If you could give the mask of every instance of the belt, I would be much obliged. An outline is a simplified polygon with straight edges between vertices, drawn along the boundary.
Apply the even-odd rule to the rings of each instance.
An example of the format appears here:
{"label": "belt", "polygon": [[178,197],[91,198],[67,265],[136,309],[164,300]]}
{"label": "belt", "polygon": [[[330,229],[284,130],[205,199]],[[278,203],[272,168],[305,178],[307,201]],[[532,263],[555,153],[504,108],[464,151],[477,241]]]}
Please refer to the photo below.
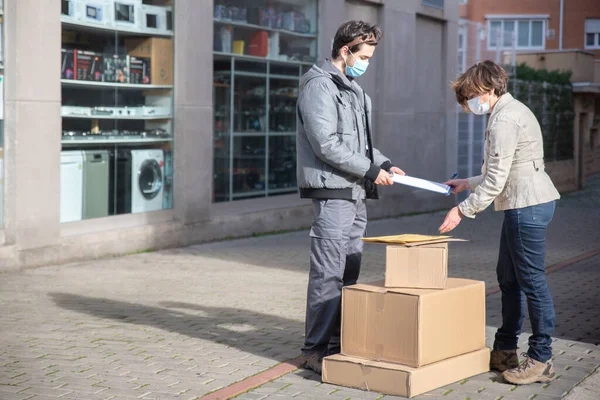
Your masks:
{"label": "belt", "polygon": [[527,175],[537,173],[535,172],[545,171],[545,164],[543,159],[537,159],[535,160],[530,160],[521,162],[513,163],[510,170],[509,176],[520,175]]}

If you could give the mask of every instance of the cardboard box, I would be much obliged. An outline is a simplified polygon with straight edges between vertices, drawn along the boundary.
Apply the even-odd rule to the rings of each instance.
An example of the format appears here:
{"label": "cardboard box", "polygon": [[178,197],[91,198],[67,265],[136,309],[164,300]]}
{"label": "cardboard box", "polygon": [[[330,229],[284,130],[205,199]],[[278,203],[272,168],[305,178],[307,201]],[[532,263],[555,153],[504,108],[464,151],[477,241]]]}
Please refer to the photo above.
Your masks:
{"label": "cardboard box", "polygon": [[389,395],[408,397],[413,397],[485,372],[489,371],[490,350],[485,348],[480,350],[451,358],[419,368],[413,368],[397,364],[379,362],[340,355],[331,356],[324,359],[322,376],[323,382],[343,386],[378,392]]}
{"label": "cardboard box", "polygon": [[128,55],[139,58],[149,58],[151,75],[150,83],[154,85],[173,85],[173,39],[155,38],[155,37],[146,39],[125,39],[125,45],[128,51]]}
{"label": "cardboard box", "polygon": [[386,246],[386,258],[385,287],[439,289],[445,289],[448,272],[448,243],[435,243],[417,246],[393,245]]}
{"label": "cardboard box", "polygon": [[104,65],[103,58],[101,54],[89,51],[75,50],[74,53],[74,80],[98,81],[102,81],[103,77],[103,69]]}
{"label": "cardboard box", "polygon": [[481,349],[485,347],[485,283],[466,279],[448,278],[445,290],[385,288],[382,281],[372,284],[361,284],[344,287],[342,297],[342,324],[341,351],[345,355],[418,367]]}

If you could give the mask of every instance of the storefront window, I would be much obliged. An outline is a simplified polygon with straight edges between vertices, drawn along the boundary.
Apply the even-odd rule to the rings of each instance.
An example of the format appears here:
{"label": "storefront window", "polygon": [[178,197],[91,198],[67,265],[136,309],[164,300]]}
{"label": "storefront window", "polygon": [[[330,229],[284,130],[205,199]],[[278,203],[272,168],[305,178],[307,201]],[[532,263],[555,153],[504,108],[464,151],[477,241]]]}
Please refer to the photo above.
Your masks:
{"label": "storefront window", "polygon": [[172,153],[173,137],[173,0],[62,0],[62,58],[61,68],[62,102],[61,203],[61,223],[121,214],[150,212],[172,207],[173,167]]}
{"label": "storefront window", "polygon": [[254,1],[234,0],[215,0],[214,9],[214,191],[213,201],[219,202],[295,193],[297,189],[295,136],[296,128],[296,104],[300,78],[316,59],[317,51],[317,0],[258,0]]}
{"label": "storefront window", "polygon": [[3,220],[4,202],[4,57],[4,15],[3,0],[0,0],[0,228],[2,228],[4,224]]}

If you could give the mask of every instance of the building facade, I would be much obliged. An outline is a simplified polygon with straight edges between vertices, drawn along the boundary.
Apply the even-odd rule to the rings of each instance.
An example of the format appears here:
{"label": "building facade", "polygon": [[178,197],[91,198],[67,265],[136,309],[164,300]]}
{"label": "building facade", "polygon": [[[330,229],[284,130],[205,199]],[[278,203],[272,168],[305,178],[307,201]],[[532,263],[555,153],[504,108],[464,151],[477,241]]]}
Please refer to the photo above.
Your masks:
{"label": "building facade", "polygon": [[584,49],[595,54],[600,59],[600,0],[548,0],[543,2],[534,0],[510,0],[499,2],[492,0],[461,0],[460,11],[461,20],[481,25],[485,32],[485,47],[483,51],[492,52],[499,50],[512,50],[514,37],[514,47],[518,51],[561,50],[570,49]]}
{"label": "building facade", "polygon": [[[374,143],[411,175],[442,181],[456,172],[455,102],[447,83],[456,75],[458,0],[347,0],[275,0],[271,1],[169,0],[4,0],[2,11],[2,110],[0,144],[0,271],[186,245],[211,240],[306,227],[312,223],[312,204],[298,196],[295,179],[295,104],[300,76],[318,59],[328,57],[336,27],[350,18],[381,24],[385,34],[367,73],[360,81],[374,100]],[[371,219],[452,206],[452,198],[399,187],[381,189],[382,199],[369,205]]]}

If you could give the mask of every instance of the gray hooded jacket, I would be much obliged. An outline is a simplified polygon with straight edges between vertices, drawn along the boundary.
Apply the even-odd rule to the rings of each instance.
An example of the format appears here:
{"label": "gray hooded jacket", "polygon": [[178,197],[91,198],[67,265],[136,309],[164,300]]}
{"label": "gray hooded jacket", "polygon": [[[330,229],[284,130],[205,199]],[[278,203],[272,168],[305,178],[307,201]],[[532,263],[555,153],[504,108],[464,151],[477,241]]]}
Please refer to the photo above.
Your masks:
{"label": "gray hooded jacket", "polygon": [[303,77],[300,83],[300,92],[297,105],[297,176],[301,197],[328,199],[365,199],[365,192],[363,186],[365,177],[375,182],[381,168],[390,170],[392,163],[376,149],[372,148],[374,163],[369,159],[366,125],[367,114],[371,122],[372,108],[371,100],[354,80],[350,80],[337,69],[328,59],[312,67]]}

